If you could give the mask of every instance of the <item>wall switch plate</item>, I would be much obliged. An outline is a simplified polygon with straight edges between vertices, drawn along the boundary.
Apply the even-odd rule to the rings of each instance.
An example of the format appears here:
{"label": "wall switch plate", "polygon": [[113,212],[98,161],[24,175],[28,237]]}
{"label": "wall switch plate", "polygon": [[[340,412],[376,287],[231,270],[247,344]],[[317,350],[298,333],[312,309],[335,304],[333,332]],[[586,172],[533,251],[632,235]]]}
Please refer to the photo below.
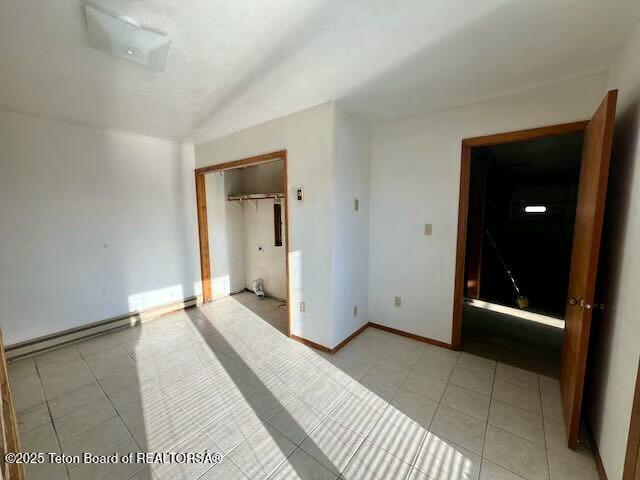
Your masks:
{"label": "wall switch plate", "polygon": [[428,236],[432,235],[432,224],[425,224],[424,227],[424,235]]}
{"label": "wall switch plate", "polygon": [[358,308],[356,304],[353,308],[353,316],[356,317],[358,313]]}
{"label": "wall switch plate", "polygon": [[354,211],[359,211],[359,199],[355,198],[357,199],[354,199]]}
{"label": "wall switch plate", "polygon": [[401,297],[399,296],[395,296],[394,303],[394,304],[396,307],[400,307],[401,305]]}
{"label": "wall switch plate", "polygon": [[303,313],[305,312],[306,307],[305,302],[300,302],[300,312]]}

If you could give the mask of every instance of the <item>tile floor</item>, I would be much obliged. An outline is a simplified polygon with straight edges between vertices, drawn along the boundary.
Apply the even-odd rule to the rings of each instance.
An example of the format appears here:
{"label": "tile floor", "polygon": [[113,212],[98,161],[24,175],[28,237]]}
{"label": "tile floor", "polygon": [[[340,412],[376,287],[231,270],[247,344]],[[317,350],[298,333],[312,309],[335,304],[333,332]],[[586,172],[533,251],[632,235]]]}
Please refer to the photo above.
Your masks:
{"label": "tile floor", "polygon": [[28,479],[261,479],[407,479],[412,480],[597,479],[592,453],[583,447],[574,452],[565,448],[558,381],[468,354],[450,351],[370,328],[331,357],[291,341],[232,296],[201,307],[163,317],[139,327],[104,335],[31,358],[11,362],[9,369],[24,450],[73,453],[88,451],[96,453],[217,451],[225,457],[220,464],[29,465]]}
{"label": "tile floor", "polygon": [[231,296],[233,298],[253,312],[269,324],[285,335],[289,334],[288,315],[288,308],[286,302],[272,298],[266,297],[262,299],[258,299],[254,292],[246,290]]}

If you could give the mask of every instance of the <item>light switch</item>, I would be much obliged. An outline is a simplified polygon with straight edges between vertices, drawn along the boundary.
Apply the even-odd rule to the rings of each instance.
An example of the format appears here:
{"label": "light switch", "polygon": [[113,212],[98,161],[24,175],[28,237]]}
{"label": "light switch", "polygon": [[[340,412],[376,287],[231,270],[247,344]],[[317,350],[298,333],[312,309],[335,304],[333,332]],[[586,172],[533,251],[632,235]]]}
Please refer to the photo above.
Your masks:
{"label": "light switch", "polygon": [[432,224],[425,224],[424,229],[424,235],[427,236],[433,235],[432,234]]}
{"label": "light switch", "polygon": [[396,307],[400,307],[401,305],[401,297],[399,296],[395,296],[394,303],[394,304]]}
{"label": "light switch", "polygon": [[357,199],[354,199],[354,211],[359,211],[359,199],[355,198]]}

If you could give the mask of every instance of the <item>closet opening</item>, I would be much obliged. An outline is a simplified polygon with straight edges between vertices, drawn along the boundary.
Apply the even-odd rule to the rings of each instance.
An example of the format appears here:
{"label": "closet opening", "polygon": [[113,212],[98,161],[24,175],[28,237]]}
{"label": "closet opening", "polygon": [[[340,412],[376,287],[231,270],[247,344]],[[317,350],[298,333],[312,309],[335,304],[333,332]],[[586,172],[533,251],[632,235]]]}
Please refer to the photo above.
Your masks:
{"label": "closet opening", "polygon": [[196,191],[197,195],[203,294],[204,303],[229,297],[235,305],[240,304],[262,319],[268,325],[285,335],[290,336],[288,268],[288,224],[286,186],[286,151],[282,151],[204,168],[196,170]]}

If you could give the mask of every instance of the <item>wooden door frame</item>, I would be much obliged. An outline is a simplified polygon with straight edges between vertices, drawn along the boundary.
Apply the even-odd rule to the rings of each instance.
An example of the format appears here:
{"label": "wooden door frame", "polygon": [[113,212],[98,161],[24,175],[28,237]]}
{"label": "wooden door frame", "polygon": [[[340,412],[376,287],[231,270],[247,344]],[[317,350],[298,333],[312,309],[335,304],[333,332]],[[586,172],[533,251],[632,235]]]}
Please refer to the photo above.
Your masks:
{"label": "wooden door frame", "polygon": [[289,263],[289,255],[291,251],[289,229],[289,206],[287,162],[287,150],[281,150],[196,169],[195,170],[196,198],[198,225],[200,262],[203,302],[207,303],[211,301],[213,297],[211,282],[210,251],[208,229],[205,175],[210,173],[257,165],[281,159],[283,163],[283,177],[285,193],[284,202],[284,217],[286,250],[285,254],[286,262],[286,291],[288,326],[288,336],[291,336],[290,276]]}
{"label": "wooden door frame", "polygon": [[463,139],[461,146],[461,162],[458,217],[458,225],[454,290],[452,338],[451,343],[454,349],[459,350],[462,345],[462,308],[463,304],[467,229],[472,153],[472,148],[491,146],[552,136],[581,132],[587,128],[588,121],[575,122],[542,127],[471,138]]}

